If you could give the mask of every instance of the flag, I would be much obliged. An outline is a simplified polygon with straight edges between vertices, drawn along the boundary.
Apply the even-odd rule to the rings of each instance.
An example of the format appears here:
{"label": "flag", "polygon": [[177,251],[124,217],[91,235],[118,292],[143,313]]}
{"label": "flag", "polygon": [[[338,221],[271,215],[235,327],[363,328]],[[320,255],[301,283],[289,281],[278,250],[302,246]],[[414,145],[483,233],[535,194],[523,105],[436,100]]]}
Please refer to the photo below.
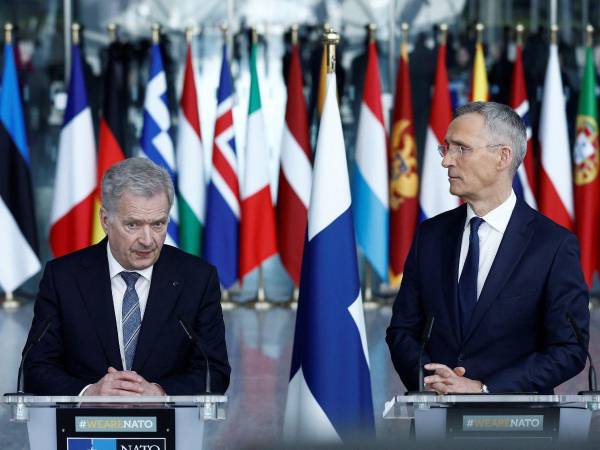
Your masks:
{"label": "flag", "polygon": [[91,245],[92,227],[92,215],[94,207],[94,194],[97,180],[96,151],[91,112],[88,104],[79,45],[73,44],[71,50],[71,69],[67,105],[64,117],[64,123],[60,135],[53,201],[51,210],[50,245],[53,255],[58,257]]}
{"label": "flag", "polygon": [[489,101],[489,92],[483,47],[481,42],[477,42],[472,73],[470,101]]}
{"label": "flag", "polygon": [[[149,77],[144,100],[143,126],[141,136],[141,156],[146,157],[166,170],[173,181],[173,185],[177,187],[175,154],[171,134],[171,122],[170,113],[167,102],[167,83],[159,43],[153,43],[151,49],[151,59]],[[179,246],[179,226],[177,197],[176,195],[169,214],[169,220],[167,231],[166,244]]]}
{"label": "flag", "polygon": [[127,112],[126,100],[127,96],[126,89],[125,71],[121,61],[119,61],[119,53],[121,44],[113,41],[108,48],[108,59],[104,82],[102,114],[99,127],[97,181],[94,197],[94,208],[92,222],[92,243],[97,243],[104,238],[105,234],[100,222],[99,212],[101,205],[101,183],[104,173],[113,165],[125,158],[124,153],[125,133],[124,122]]}
{"label": "flag", "polygon": [[206,184],[204,174],[204,161],[197,96],[191,50],[191,43],[187,48],[186,63],[184,72],[183,89],[180,101],[179,120],[176,157],[177,157],[178,177],[180,233],[180,248],[189,253],[199,256],[201,252],[201,241],[205,210],[205,198]]}
{"label": "flag", "polygon": [[372,40],[368,45],[368,58],[358,125],[355,160],[352,182],[352,191],[355,212],[354,219],[357,241],[366,258],[383,282],[387,281],[388,269],[389,217],[389,195],[388,182],[387,139],[381,102],[381,89],[376,46]]}
{"label": "flag", "polygon": [[419,181],[417,161],[417,155],[412,108],[408,46],[405,41],[401,48],[401,54],[396,82],[396,87],[392,128],[390,143],[389,166],[390,179],[389,183],[390,195],[390,229],[389,238],[390,242],[389,251],[390,266],[389,273],[391,287],[399,287],[404,269],[404,264],[410,248],[416,228],[418,219],[418,193]]}
{"label": "flag", "polygon": [[234,284],[238,276],[238,250],[240,207],[236,152],[232,110],[233,102],[233,84],[227,59],[226,45],[224,44],[219,86],[217,94],[217,115],[215,126],[212,160],[212,169],[207,191],[206,225],[204,230],[203,249],[204,255],[207,260],[216,266],[221,284],[227,288]]}
{"label": "flag", "polygon": [[256,268],[265,260],[277,252],[275,216],[270,190],[270,184],[268,168],[269,160],[260,95],[256,64],[256,57],[257,47],[255,42],[251,49],[250,66],[251,79],[248,118],[246,132],[246,146],[244,172],[241,193],[240,259],[240,279]]}
{"label": "flag", "polygon": [[327,92],[318,135],[308,219],[307,237],[304,252],[290,376],[284,420],[284,436],[288,439],[307,439],[319,441],[348,441],[358,433],[374,433],[374,422],[367,343],[354,235],[349,181],[341,122],[337,104],[335,75],[328,74]]}
{"label": "flag", "polygon": [[7,41],[4,47],[4,59],[2,81],[0,92],[0,230],[0,246],[4,263],[0,265],[0,286],[6,292],[12,292],[30,277],[39,271],[41,266],[37,254],[38,247],[30,167],[31,162],[26,139],[25,125],[12,43]]}
{"label": "flag", "polygon": [[599,242],[600,202],[600,180],[598,174],[600,163],[598,132],[598,121],[596,91],[595,68],[592,48],[588,46],[586,50],[586,57],[582,84],[576,121],[576,136],[574,148],[574,160],[575,166],[574,175],[575,186],[574,193],[576,225],[575,230],[580,242],[580,259],[584,275],[589,287],[591,287],[593,273],[597,265],[597,255]]}
{"label": "flag", "polygon": [[439,144],[444,142],[446,131],[452,119],[452,114],[446,64],[446,44],[441,44],[438,50],[434,89],[422,163],[423,164],[419,197],[420,207],[420,221],[424,220],[459,206],[459,199],[450,193],[450,188],[447,171],[441,164],[441,158],[437,149]]}
{"label": "flag", "polygon": [[537,204],[534,189],[536,185],[535,180],[535,165],[533,151],[532,133],[529,116],[529,107],[522,61],[522,49],[521,45],[517,45],[515,62],[513,67],[511,91],[510,96],[510,105],[522,119],[526,128],[527,138],[527,143],[526,154],[523,162],[519,167],[513,181],[513,189],[518,198],[523,199],[532,208],[537,209]]}
{"label": "flag", "polygon": [[557,44],[551,44],[545,78],[539,130],[539,135],[541,162],[539,196],[539,210],[551,219],[569,230],[573,230],[573,193],[570,149],[567,127],[564,96],[559,65]]}
{"label": "flag", "polygon": [[298,45],[293,43],[291,51],[291,57],[287,81],[287,106],[282,141],[277,204],[277,236],[280,256],[283,264],[296,286],[300,285],[300,277],[308,210],[311,188],[312,171],[310,142],[307,109],[303,91],[302,73]]}

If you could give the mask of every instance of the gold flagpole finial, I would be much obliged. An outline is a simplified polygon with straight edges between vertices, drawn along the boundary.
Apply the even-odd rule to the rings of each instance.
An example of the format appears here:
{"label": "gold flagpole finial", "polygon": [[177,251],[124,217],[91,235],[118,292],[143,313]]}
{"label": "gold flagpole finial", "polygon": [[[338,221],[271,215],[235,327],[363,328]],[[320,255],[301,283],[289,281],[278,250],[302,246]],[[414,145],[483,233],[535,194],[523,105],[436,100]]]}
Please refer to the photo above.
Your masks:
{"label": "gold flagpole finial", "polygon": [[12,24],[13,23],[7,22],[4,27],[5,35],[5,43],[10,44],[12,44],[13,38],[13,30],[14,28]]}
{"label": "gold flagpole finial", "polygon": [[476,39],[477,44],[481,44],[482,42],[482,37],[485,26],[481,23],[477,23],[476,25],[477,41]]}
{"label": "gold flagpole finial", "polygon": [[552,24],[551,29],[551,44],[556,45],[558,42],[558,34],[559,28],[557,24]]}
{"label": "gold flagpole finial", "polygon": [[592,47],[593,45],[593,39],[594,27],[590,24],[589,23],[586,27],[586,46],[588,47]]}
{"label": "gold flagpole finial", "polygon": [[151,29],[152,43],[154,44],[158,44],[160,43],[161,25],[157,23],[153,23]]}
{"label": "gold flagpole finial", "polygon": [[117,39],[117,26],[115,23],[111,23],[107,25],[107,30],[109,43],[114,43]]}
{"label": "gold flagpole finial", "polygon": [[442,23],[439,27],[440,31],[440,45],[446,45],[447,41],[448,26],[446,23]]}
{"label": "gold flagpole finial", "polygon": [[193,38],[195,31],[195,27],[191,25],[190,25],[185,28],[185,34],[186,42],[187,44],[191,44],[193,40]]}
{"label": "gold flagpole finial", "polygon": [[518,23],[515,28],[516,32],[516,42],[518,46],[522,46],[523,44],[523,38],[524,28],[523,24],[519,23]]}
{"label": "gold flagpole finial", "polygon": [[251,41],[252,45],[256,45],[258,41],[258,34],[257,30],[255,26],[254,26],[252,27],[251,28]]}
{"label": "gold flagpole finial", "polygon": [[81,26],[77,22],[73,23],[71,27],[72,39],[72,43],[76,45],[80,44],[80,34]]}
{"label": "gold flagpole finial", "polygon": [[369,43],[371,43],[375,42],[376,32],[377,27],[376,26],[374,23],[369,23],[367,26],[367,28]]}
{"label": "gold flagpole finial", "polygon": [[323,34],[323,42],[326,48],[327,62],[327,73],[335,73],[336,63],[336,57],[335,53],[336,45],[339,44],[340,38],[339,34],[329,28],[330,29]]}
{"label": "gold flagpole finial", "polygon": [[293,24],[291,27],[291,41],[292,45],[297,45],[298,41],[299,24]]}

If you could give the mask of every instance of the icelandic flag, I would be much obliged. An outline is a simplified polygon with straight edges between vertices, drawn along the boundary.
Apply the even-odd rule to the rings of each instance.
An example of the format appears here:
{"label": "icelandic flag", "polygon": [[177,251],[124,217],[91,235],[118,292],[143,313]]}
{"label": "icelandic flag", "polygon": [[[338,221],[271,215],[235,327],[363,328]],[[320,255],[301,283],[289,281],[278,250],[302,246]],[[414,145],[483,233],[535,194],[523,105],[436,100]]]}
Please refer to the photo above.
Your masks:
{"label": "icelandic flag", "polygon": [[12,43],[7,41],[4,47],[4,68],[0,93],[0,230],[0,246],[4,263],[0,267],[0,285],[5,292],[12,292],[26,280],[39,271],[41,264],[36,254],[37,248],[37,240],[30,169],[30,158],[26,140],[25,127]]}
{"label": "icelandic flag", "polygon": [[357,213],[354,217],[357,238],[357,242],[369,262],[382,281],[387,281],[388,275],[389,215],[388,169],[387,140],[383,117],[383,112],[381,102],[381,90],[376,45],[374,41],[368,44],[368,58],[358,128],[356,146],[356,163],[352,181],[352,192]]}
{"label": "icelandic flag", "polygon": [[452,119],[452,113],[446,65],[446,44],[441,44],[438,49],[437,64],[432,101],[424,151],[419,203],[420,203],[420,221],[427,219],[459,206],[459,198],[451,194],[447,171],[441,166],[442,160],[437,149],[438,145],[444,142],[445,134]]}
{"label": "icelandic flag", "polygon": [[226,45],[224,44],[219,86],[217,93],[217,115],[215,126],[212,161],[212,169],[207,191],[206,206],[206,220],[203,243],[204,258],[216,266],[221,284],[226,288],[231,287],[236,281],[238,277],[238,259],[239,251],[238,247],[240,210],[240,196],[237,169],[237,160],[232,109],[233,103],[233,84],[226,53]]}
{"label": "icelandic flag", "polygon": [[533,152],[532,133],[529,115],[529,104],[527,96],[525,80],[522,59],[522,48],[519,44],[516,49],[516,57],[513,69],[510,101],[510,105],[522,119],[526,127],[527,139],[527,143],[526,154],[523,162],[519,167],[517,173],[513,179],[513,189],[518,198],[523,199],[532,208],[537,209],[537,204],[533,188],[535,185],[535,166]]}
{"label": "icelandic flag", "polygon": [[[153,43],[151,50],[151,59],[149,80],[147,85],[144,104],[143,127],[141,137],[141,156],[146,157],[167,170],[175,186],[177,186],[175,153],[172,139],[170,134],[171,120],[167,101],[167,82],[162,60],[159,44]],[[167,229],[166,243],[175,246],[179,246],[179,228],[177,195],[176,195],[169,214],[170,219]]]}
{"label": "icelandic flag", "polygon": [[313,176],[313,185],[309,205],[307,236],[305,244],[291,368],[284,422],[284,436],[290,440],[306,439],[317,441],[349,442],[355,436],[373,435],[374,423],[368,353],[363,308],[359,281],[348,172],[340,117],[336,97],[336,82],[334,74],[328,74],[327,92],[318,135]]}
{"label": "icelandic flag", "polygon": [[66,111],[64,117],[64,123],[59,140],[59,151],[56,171],[54,195],[51,213],[50,246],[55,258],[91,245],[94,205],[94,195],[97,179],[96,150],[91,112],[87,99],[79,45],[72,44],[72,63]]}

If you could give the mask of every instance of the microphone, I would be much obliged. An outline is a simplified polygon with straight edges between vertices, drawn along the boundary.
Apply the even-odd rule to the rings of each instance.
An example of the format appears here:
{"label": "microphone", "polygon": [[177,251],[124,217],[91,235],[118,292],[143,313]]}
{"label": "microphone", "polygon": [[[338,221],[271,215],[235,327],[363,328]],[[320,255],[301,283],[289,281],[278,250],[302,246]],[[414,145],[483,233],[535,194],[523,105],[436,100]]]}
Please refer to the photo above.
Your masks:
{"label": "microphone", "polygon": [[206,371],[205,388],[206,394],[211,394],[211,386],[210,367],[209,360],[200,343],[200,338],[191,327],[189,327],[182,317],[183,316],[178,316],[178,321],[185,333],[188,338],[196,347],[201,353],[205,360],[206,366]]}
{"label": "microphone", "polygon": [[575,336],[579,344],[585,351],[590,363],[588,374],[588,384],[589,392],[580,392],[580,394],[598,394],[597,387],[597,380],[595,368],[591,357],[580,329],[571,315],[567,311],[566,317]]}
{"label": "microphone", "polygon": [[[51,320],[49,319],[44,322],[41,330],[32,340],[29,345],[25,348],[18,371],[17,390],[17,394],[25,394],[24,389],[24,364],[28,355],[32,348],[36,345],[42,340],[49,328],[51,324]],[[11,393],[6,395],[12,395]]]}
{"label": "microphone", "polygon": [[409,394],[430,395],[436,395],[436,393],[432,391],[426,391],[425,388],[424,378],[423,355],[426,346],[430,338],[432,331],[435,319],[434,315],[428,315],[425,325],[422,331],[420,342],[421,344],[418,356],[418,391],[414,392],[409,392]]}

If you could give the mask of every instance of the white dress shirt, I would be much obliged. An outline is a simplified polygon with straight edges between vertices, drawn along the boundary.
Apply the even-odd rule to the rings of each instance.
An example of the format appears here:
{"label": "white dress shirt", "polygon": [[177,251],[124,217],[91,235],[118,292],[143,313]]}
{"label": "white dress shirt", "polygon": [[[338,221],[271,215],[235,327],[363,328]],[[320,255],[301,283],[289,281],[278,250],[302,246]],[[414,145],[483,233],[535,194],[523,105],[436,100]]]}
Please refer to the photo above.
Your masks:
{"label": "white dress shirt", "polygon": [[[126,289],[126,283],[120,275],[121,272],[126,271],[114,257],[109,244],[107,244],[107,253],[113,303],[118,334],[118,340],[122,364],[125,368],[125,357],[122,326],[122,307],[123,299]],[[143,321],[144,313],[146,308],[153,269],[153,265],[145,269],[134,271],[141,275],[136,282],[135,287],[139,300],[141,319]]]}
{"label": "white dress shirt", "polygon": [[[480,252],[479,257],[477,284],[477,297],[479,297],[494,260],[503,237],[517,200],[514,191],[511,192],[510,196],[500,205],[482,217],[484,221],[480,226],[478,231]],[[458,275],[459,280],[468,253],[470,230],[470,220],[477,215],[473,210],[470,205],[467,205],[467,212],[461,244]]]}

